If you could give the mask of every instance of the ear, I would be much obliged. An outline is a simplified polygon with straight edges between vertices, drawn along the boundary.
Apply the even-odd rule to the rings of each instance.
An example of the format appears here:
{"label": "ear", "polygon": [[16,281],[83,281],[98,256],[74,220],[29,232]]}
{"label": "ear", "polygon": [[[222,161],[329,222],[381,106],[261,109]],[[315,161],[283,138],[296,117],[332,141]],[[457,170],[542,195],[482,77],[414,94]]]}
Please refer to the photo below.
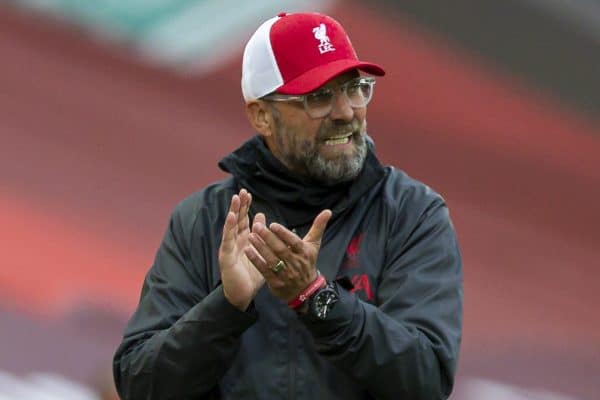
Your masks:
{"label": "ear", "polygon": [[265,102],[258,100],[253,101],[246,102],[245,108],[246,114],[249,121],[252,126],[258,133],[264,137],[268,137],[272,135],[275,129],[273,116],[271,111]]}

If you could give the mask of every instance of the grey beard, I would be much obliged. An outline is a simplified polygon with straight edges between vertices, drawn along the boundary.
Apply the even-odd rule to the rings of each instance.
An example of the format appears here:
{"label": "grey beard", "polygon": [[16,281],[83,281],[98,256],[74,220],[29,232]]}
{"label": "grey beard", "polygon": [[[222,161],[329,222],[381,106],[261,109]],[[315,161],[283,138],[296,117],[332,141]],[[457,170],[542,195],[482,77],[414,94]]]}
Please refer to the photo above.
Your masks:
{"label": "grey beard", "polygon": [[[289,132],[282,123],[279,111],[273,106],[269,104],[273,113],[277,131],[275,139],[282,152],[279,156],[281,162],[293,172],[298,175],[309,180],[328,186],[352,180],[358,176],[365,162],[367,151],[366,134],[354,134],[350,139],[354,141],[356,152],[349,156],[345,154],[334,160],[328,160],[319,153],[317,142],[299,142],[294,132]],[[351,131],[355,132],[365,130],[359,126],[358,122],[354,120],[346,127],[337,126],[337,130]],[[330,126],[323,126],[319,132],[317,139],[322,138],[327,130],[336,129]],[[286,146],[283,139],[285,135],[291,146]]]}
{"label": "grey beard", "polygon": [[287,151],[282,154],[282,162],[293,172],[312,181],[329,186],[352,180],[358,176],[363,167],[367,152],[367,148],[365,135],[359,134],[350,138],[355,141],[355,146],[356,152],[351,155],[342,154],[339,158],[331,160],[324,157],[320,154],[317,147],[308,142],[300,143],[296,143],[296,151]]}
{"label": "grey beard", "polygon": [[356,178],[362,169],[366,157],[367,149],[364,135],[359,135],[356,139],[356,150],[358,151],[350,156],[344,155],[335,160],[327,159],[317,152],[304,158],[305,168],[308,178],[325,185],[332,185],[352,180]]}

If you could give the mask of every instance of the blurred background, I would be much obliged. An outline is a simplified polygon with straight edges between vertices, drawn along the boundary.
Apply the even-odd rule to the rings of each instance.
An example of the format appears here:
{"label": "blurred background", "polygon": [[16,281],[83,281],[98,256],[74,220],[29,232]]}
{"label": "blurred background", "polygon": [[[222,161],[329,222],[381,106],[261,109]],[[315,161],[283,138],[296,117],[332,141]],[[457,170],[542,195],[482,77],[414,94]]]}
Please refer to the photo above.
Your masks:
{"label": "blurred background", "polygon": [[361,58],[383,64],[389,74],[379,79],[369,111],[369,130],[383,162],[397,166],[441,192],[449,204],[464,256],[465,284],[464,336],[454,400],[593,400],[600,398],[600,4],[597,0],[455,0],[451,2],[382,0],[315,1],[147,0],[0,0],[0,399],[108,399],[114,396],[110,374],[111,359],[175,204],[185,196],[224,176],[215,163],[253,134],[245,119],[239,83],[243,45],[260,22],[282,11],[315,10],[329,13],[346,27]]}

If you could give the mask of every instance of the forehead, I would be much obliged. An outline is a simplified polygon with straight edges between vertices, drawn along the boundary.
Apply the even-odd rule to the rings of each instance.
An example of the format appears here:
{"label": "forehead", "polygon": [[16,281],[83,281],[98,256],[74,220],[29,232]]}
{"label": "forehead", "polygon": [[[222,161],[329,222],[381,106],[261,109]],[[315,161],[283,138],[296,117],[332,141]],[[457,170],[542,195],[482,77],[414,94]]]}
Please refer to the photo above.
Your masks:
{"label": "forehead", "polygon": [[360,76],[359,72],[356,70],[351,70],[337,76],[330,80],[320,87],[315,90],[318,90],[324,88],[336,87]]}

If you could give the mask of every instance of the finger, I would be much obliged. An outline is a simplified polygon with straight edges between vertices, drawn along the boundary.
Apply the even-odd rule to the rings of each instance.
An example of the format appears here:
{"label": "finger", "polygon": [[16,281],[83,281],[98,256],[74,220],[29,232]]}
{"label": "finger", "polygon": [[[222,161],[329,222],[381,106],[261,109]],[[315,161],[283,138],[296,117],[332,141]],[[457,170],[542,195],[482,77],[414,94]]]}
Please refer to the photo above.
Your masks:
{"label": "finger", "polygon": [[[238,195],[233,195],[231,201],[228,215],[226,217],[223,232],[223,240],[225,240],[226,235],[234,235],[233,227],[234,227],[237,221],[237,215],[239,211],[240,203],[240,199]],[[227,236],[228,240],[234,237]],[[233,220],[230,220],[232,214],[233,216]]]}
{"label": "finger", "polygon": [[[281,288],[284,284],[283,278],[288,269],[276,273],[271,269],[273,265],[275,265],[277,261],[266,261],[253,244],[244,249],[245,254],[253,265],[260,273],[267,282],[269,287]],[[254,236],[256,240],[262,241],[259,236],[255,234],[251,234],[250,236]]]}
{"label": "finger", "polygon": [[240,200],[240,209],[239,213],[238,218],[241,218],[246,210],[247,210],[247,204],[248,200],[247,198],[248,194],[246,190],[242,188],[238,194],[238,196]]}
{"label": "finger", "polygon": [[232,196],[232,198],[230,206],[230,211],[234,212],[237,216],[238,211],[239,213],[240,203],[240,199],[239,195],[236,194]]}
{"label": "finger", "polygon": [[241,230],[247,229],[249,226],[248,212],[251,201],[251,195],[245,189],[241,189],[239,194],[240,200],[240,210],[238,216],[238,228]]}
{"label": "finger", "polygon": [[251,233],[248,238],[250,242],[255,249],[258,253],[265,261],[266,268],[270,270],[270,268],[277,263],[280,259],[265,242],[262,237],[255,233]]}
{"label": "finger", "polygon": [[269,269],[267,262],[264,259],[258,252],[254,246],[248,246],[244,249],[244,253],[257,270],[262,274],[266,273]]}
{"label": "finger", "polygon": [[238,216],[240,207],[240,199],[238,195],[236,194],[237,195],[233,195],[231,201],[230,205],[229,212],[234,214],[235,218],[235,222],[237,223]]}
{"label": "finger", "polygon": [[303,248],[303,243],[302,239],[293,232],[288,229],[284,226],[278,223],[272,223],[269,227],[272,232],[290,248],[293,252],[297,253],[301,253]]}
{"label": "finger", "polygon": [[316,243],[320,244],[324,232],[328,222],[332,216],[332,212],[327,209],[319,213],[315,219],[308,233],[305,235],[304,240],[309,242]]}
{"label": "finger", "polygon": [[262,213],[257,213],[254,218],[253,223],[253,227],[255,224],[259,224],[266,225],[266,218],[264,214]]}
{"label": "finger", "polygon": [[232,251],[235,243],[236,221],[236,217],[234,212],[230,211],[227,215],[224,223],[222,239],[221,246],[221,252],[228,252]]}
{"label": "finger", "polygon": [[219,253],[222,251],[229,252],[233,250],[236,232],[237,214],[239,210],[240,200],[238,195],[233,195],[232,198],[229,211],[225,219],[222,236],[222,240],[220,248]]}
{"label": "finger", "polygon": [[260,236],[268,248],[276,255],[277,259],[288,259],[290,255],[290,250],[287,244],[282,241],[279,237],[272,232],[263,224],[255,224],[253,231]]}

